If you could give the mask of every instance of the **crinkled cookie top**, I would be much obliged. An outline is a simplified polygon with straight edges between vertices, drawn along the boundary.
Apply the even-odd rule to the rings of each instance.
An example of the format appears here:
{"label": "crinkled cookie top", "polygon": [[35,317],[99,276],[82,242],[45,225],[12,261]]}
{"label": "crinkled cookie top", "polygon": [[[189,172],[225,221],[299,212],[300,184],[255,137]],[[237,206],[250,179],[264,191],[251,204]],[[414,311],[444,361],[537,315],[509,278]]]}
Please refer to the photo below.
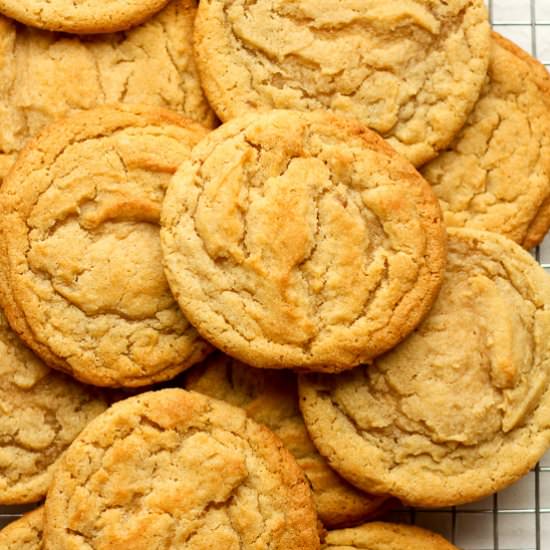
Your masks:
{"label": "crinkled cookie top", "polygon": [[199,8],[195,33],[197,61],[207,96],[220,118],[226,120],[255,109],[265,110],[274,108],[308,110],[326,108],[338,114],[355,118],[387,138],[390,144],[417,166],[429,160],[448,145],[465,122],[479,95],[485,78],[489,59],[490,34],[487,11],[482,0],[255,0],[201,0]]}
{"label": "crinkled cookie top", "polygon": [[46,494],[54,465],[63,452],[86,425],[106,408],[106,403],[99,394],[60,373],[51,370],[28,349],[23,344],[9,326],[0,312],[0,504],[20,504],[42,500]]}
{"label": "crinkled cookie top", "polygon": [[99,105],[116,103],[145,104],[169,108],[207,126],[213,126],[214,117],[201,89],[192,53],[192,33],[196,9],[193,0],[172,0],[165,9],[143,24],[127,32],[84,37],[48,32],[25,27],[0,16],[0,178],[4,177],[14,163],[16,155],[28,139],[54,120],[80,109],[90,109]]}
{"label": "crinkled cookie top", "polygon": [[161,237],[169,283],[182,309],[201,334],[222,350],[248,364],[268,368],[287,367],[329,371],[345,370],[364,362],[394,346],[419,323],[435,299],[442,279],[446,254],[445,239],[438,203],[429,186],[406,160],[392,150],[379,136],[354,122],[324,112],[272,111],[238,118],[213,131],[194,150],[190,161],[184,163],[171,181],[163,207]]}
{"label": "crinkled cookie top", "polygon": [[249,419],[243,410],[199,394],[178,389],[170,389],[140,395],[114,405],[89,426],[70,448],[56,472],[46,504],[45,550],[146,550],[213,549],[236,550],[319,550],[319,544],[315,513],[310,491],[303,474],[290,454],[270,431]]}
{"label": "crinkled cookie top", "polygon": [[0,12],[27,25],[43,29],[73,33],[100,33],[120,31],[143,22],[165,6],[169,0],[0,0]]}
{"label": "crinkled cookie top", "polygon": [[368,491],[393,495],[414,506],[446,506],[477,500],[507,486],[529,471],[550,445],[550,279],[533,258],[518,245],[498,234],[464,229],[450,229],[448,267],[440,295],[424,322],[397,348],[367,366],[334,377],[307,375],[300,380],[301,408],[309,431],[316,445],[332,466],[354,484]]}
{"label": "crinkled cookie top", "polygon": [[244,408],[252,419],[265,425],[278,435],[304,472],[311,486],[320,520],[327,527],[355,524],[378,511],[387,499],[366,494],[353,487],[329,467],[324,459],[317,451],[309,437],[299,409],[295,374],[288,371],[255,369],[220,353],[213,353],[201,364],[190,370],[186,377],[186,388],[227,402],[233,405]]}
{"label": "crinkled cookie top", "polygon": [[1,227],[5,251],[2,299],[10,322],[30,346],[52,366],[68,372],[81,380],[101,386],[138,386],[170,378],[204,357],[210,349],[182,314],[170,291],[163,270],[158,226],[161,205],[169,179],[194,146],[207,133],[203,127],[167,110],[150,107],[131,107],[121,105],[91,110],[61,121],[47,129],[25,149],[0,191]]}
{"label": "crinkled cookie top", "polygon": [[446,224],[450,226],[475,228],[498,232],[529,248],[539,243],[550,227],[550,76],[544,66],[500,35],[493,33],[489,74],[481,97],[462,131],[448,150],[422,169],[422,173],[431,184],[441,203]]}

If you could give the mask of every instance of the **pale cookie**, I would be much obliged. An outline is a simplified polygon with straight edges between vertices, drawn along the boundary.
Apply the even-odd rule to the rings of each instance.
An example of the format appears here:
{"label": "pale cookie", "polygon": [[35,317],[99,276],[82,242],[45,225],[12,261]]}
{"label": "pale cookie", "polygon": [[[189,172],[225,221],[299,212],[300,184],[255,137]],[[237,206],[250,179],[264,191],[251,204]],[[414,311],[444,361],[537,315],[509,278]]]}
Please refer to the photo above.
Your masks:
{"label": "pale cookie", "polygon": [[447,226],[468,227],[498,232],[529,248],[539,243],[550,227],[550,75],[543,65],[500,35],[493,33],[489,75],[481,97],[467,123],[449,150],[424,168],[422,173],[432,185],[441,203]]}
{"label": "pale cookie", "polygon": [[252,419],[265,425],[278,435],[304,472],[311,486],[319,518],[325,526],[330,527],[355,524],[381,511],[388,500],[382,497],[376,497],[360,492],[335,473],[317,451],[310,439],[304,424],[299,408],[295,375],[287,371],[275,371],[254,369],[218,352],[210,356],[205,362],[190,370],[186,378],[185,388],[228,402],[233,405],[244,408]]}
{"label": "pale cookie", "polygon": [[3,550],[42,550],[43,526],[43,506],[31,512],[26,514],[21,518],[11,523],[6,527],[0,531],[0,547]]}
{"label": "pale cookie", "polygon": [[418,166],[433,158],[450,143],[463,125],[477,100],[485,78],[489,59],[490,34],[487,11],[482,0],[323,0],[258,0],[252,3],[245,0],[201,0],[194,33],[197,62],[206,93],[218,116],[224,121],[255,109],[328,109],[337,114],[354,118],[380,133],[397,150]]}
{"label": "pale cookie", "polygon": [[418,527],[406,525],[378,522],[363,525],[356,528],[332,531],[327,534],[324,545],[322,546],[323,550],[459,550],[439,535]]}
{"label": "pale cookie", "polygon": [[165,6],[170,0],[5,0],[0,0],[0,12],[27,25],[42,29],[72,33],[105,33],[125,30],[145,21]]}
{"label": "pale cookie", "polygon": [[104,400],[91,389],[83,386],[60,373],[52,371],[27,349],[9,327],[2,313],[0,315],[0,504],[20,504],[38,501],[45,496],[50,480],[53,466],[62,453],[89,421],[102,412],[107,406]]}
{"label": "pale cookie", "polygon": [[243,410],[199,394],[178,389],[169,389],[145,394],[117,403],[87,427],[66,453],[56,472],[46,503],[45,550],[113,550],[124,549],[139,550],[190,549],[261,550],[319,549],[316,519],[311,493],[303,474],[290,454],[272,432],[249,419]]}
{"label": "pale cookie", "polygon": [[184,312],[202,335],[228,354],[256,367],[275,368],[288,367],[336,372],[353,367],[393,347],[419,323],[437,296],[445,264],[445,237],[438,203],[430,188],[409,163],[390,148],[379,136],[359,125],[325,112],[273,111],[236,118],[210,134],[194,150],[190,161],[183,164],[172,180],[163,206],[161,238],[169,283]]}
{"label": "pale cookie", "polygon": [[128,32],[90,37],[77,37],[37,30],[18,25],[0,15],[0,179],[5,176],[15,161],[15,157],[28,138],[34,135],[49,123],[78,109],[88,109],[108,103],[146,104],[170,108],[210,127],[214,122],[214,115],[207,103],[199,83],[192,52],[192,28],[196,9],[193,0],[173,0],[163,11],[142,25]]}
{"label": "pale cookie", "polygon": [[158,223],[161,205],[169,179],[194,146],[207,132],[203,127],[167,110],[150,107],[134,107],[119,105],[84,112],[50,126],[25,148],[0,191],[0,230],[4,252],[0,262],[4,276],[0,282],[2,301],[11,325],[46,362],[86,382],[102,386],[140,386],[168,379],[202,359],[210,349],[183,315],[172,296],[163,272]]}
{"label": "pale cookie", "polygon": [[517,244],[498,234],[466,229],[449,229],[449,266],[439,297],[427,318],[406,341],[372,364],[338,376],[309,375],[300,379],[300,404],[308,430],[316,446],[334,468],[356,486],[373,493],[392,494],[406,503],[418,506],[448,506],[477,500],[502,489],[526,474],[550,446],[550,279],[532,257]]}

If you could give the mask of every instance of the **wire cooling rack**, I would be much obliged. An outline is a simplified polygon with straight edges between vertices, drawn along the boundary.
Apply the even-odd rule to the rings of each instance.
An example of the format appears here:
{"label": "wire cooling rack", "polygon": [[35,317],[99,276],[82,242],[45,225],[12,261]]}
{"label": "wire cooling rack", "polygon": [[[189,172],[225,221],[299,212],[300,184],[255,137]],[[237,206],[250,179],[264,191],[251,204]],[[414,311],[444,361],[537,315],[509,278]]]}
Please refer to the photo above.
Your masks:
{"label": "wire cooling rack", "polygon": [[[550,550],[550,451],[532,472],[513,486],[484,500],[459,507],[432,510],[416,509],[405,509],[393,512],[387,519],[416,524],[440,533],[463,550]],[[550,69],[550,0],[487,0],[492,24],[496,30],[536,57]],[[18,506],[14,507],[0,507],[0,528],[17,518],[34,506]],[[550,274],[550,235],[534,253],[536,258]]]}
{"label": "wire cooling rack", "polygon": [[[550,451],[532,472],[513,486],[482,501],[463,506],[437,510],[407,509],[390,514],[391,519],[418,525],[438,532],[464,550],[550,550]],[[487,0],[491,21],[495,30],[513,41],[536,57],[550,69],[550,0]],[[550,273],[550,235],[533,253],[541,265]]]}

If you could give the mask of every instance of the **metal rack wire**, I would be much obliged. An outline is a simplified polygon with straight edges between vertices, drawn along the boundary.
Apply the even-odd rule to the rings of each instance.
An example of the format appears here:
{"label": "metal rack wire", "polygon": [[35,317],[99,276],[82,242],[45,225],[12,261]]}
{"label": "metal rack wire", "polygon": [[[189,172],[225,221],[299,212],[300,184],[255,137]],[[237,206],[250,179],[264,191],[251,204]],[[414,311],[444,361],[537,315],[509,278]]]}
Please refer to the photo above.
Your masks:
{"label": "metal rack wire", "polygon": [[38,505],[29,505],[25,506],[0,506],[0,529],[9,523],[20,517],[26,512],[33,509]]}
{"label": "metal rack wire", "polygon": [[[439,532],[463,550],[550,550],[550,451],[529,475],[515,485],[482,501],[464,506],[433,510],[405,509],[391,513],[389,518],[422,526]],[[550,69],[550,0],[487,0],[493,28],[531,53]],[[550,237],[534,251],[534,257],[550,273]]]}
{"label": "metal rack wire", "polygon": [[[464,506],[436,510],[406,509],[393,512],[389,519],[415,524],[437,531],[464,550],[550,550],[550,452],[532,472],[517,484],[502,492],[482,501]],[[539,59],[550,68],[550,0],[487,0],[493,27]],[[32,506],[0,507],[0,528],[34,507]],[[550,237],[534,252],[536,258],[550,273]]]}
{"label": "metal rack wire", "polygon": [[[431,510],[410,508],[391,513],[386,519],[419,525],[440,533],[463,550],[548,550],[550,546],[550,501],[546,495],[543,503],[543,493],[550,494],[550,466],[539,464],[518,486],[494,495],[483,501],[465,506]],[[550,457],[544,460],[550,463]]]}

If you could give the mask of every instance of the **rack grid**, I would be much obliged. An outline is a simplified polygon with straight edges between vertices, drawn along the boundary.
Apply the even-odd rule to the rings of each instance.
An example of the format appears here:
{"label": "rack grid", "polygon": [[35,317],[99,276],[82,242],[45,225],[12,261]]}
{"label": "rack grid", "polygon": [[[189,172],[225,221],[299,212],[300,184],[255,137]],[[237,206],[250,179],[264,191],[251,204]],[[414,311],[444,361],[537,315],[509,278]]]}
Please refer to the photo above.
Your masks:
{"label": "rack grid", "polygon": [[[458,507],[431,510],[406,508],[392,512],[386,519],[415,524],[438,532],[464,550],[550,550],[550,451],[527,476],[508,489],[478,502]],[[487,0],[493,28],[539,59],[550,71],[550,0]],[[35,507],[33,506],[16,506],[12,507],[0,507],[0,528]],[[550,274],[550,236],[534,252],[534,256]]]}
{"label": "rack grid", "polygon": [[[550,451],[527,476],[508,489],[481,501],[458,507],[429,510],[408,508],[394,512],[387,517],[393,520],[415,524],[438,532],[464,550],[550,550]],[[487,0],[488,7],[493,28],[539,59],[550,71],[550,0]],[[550,273],[550,236],[532,253],[546,271]]]}

